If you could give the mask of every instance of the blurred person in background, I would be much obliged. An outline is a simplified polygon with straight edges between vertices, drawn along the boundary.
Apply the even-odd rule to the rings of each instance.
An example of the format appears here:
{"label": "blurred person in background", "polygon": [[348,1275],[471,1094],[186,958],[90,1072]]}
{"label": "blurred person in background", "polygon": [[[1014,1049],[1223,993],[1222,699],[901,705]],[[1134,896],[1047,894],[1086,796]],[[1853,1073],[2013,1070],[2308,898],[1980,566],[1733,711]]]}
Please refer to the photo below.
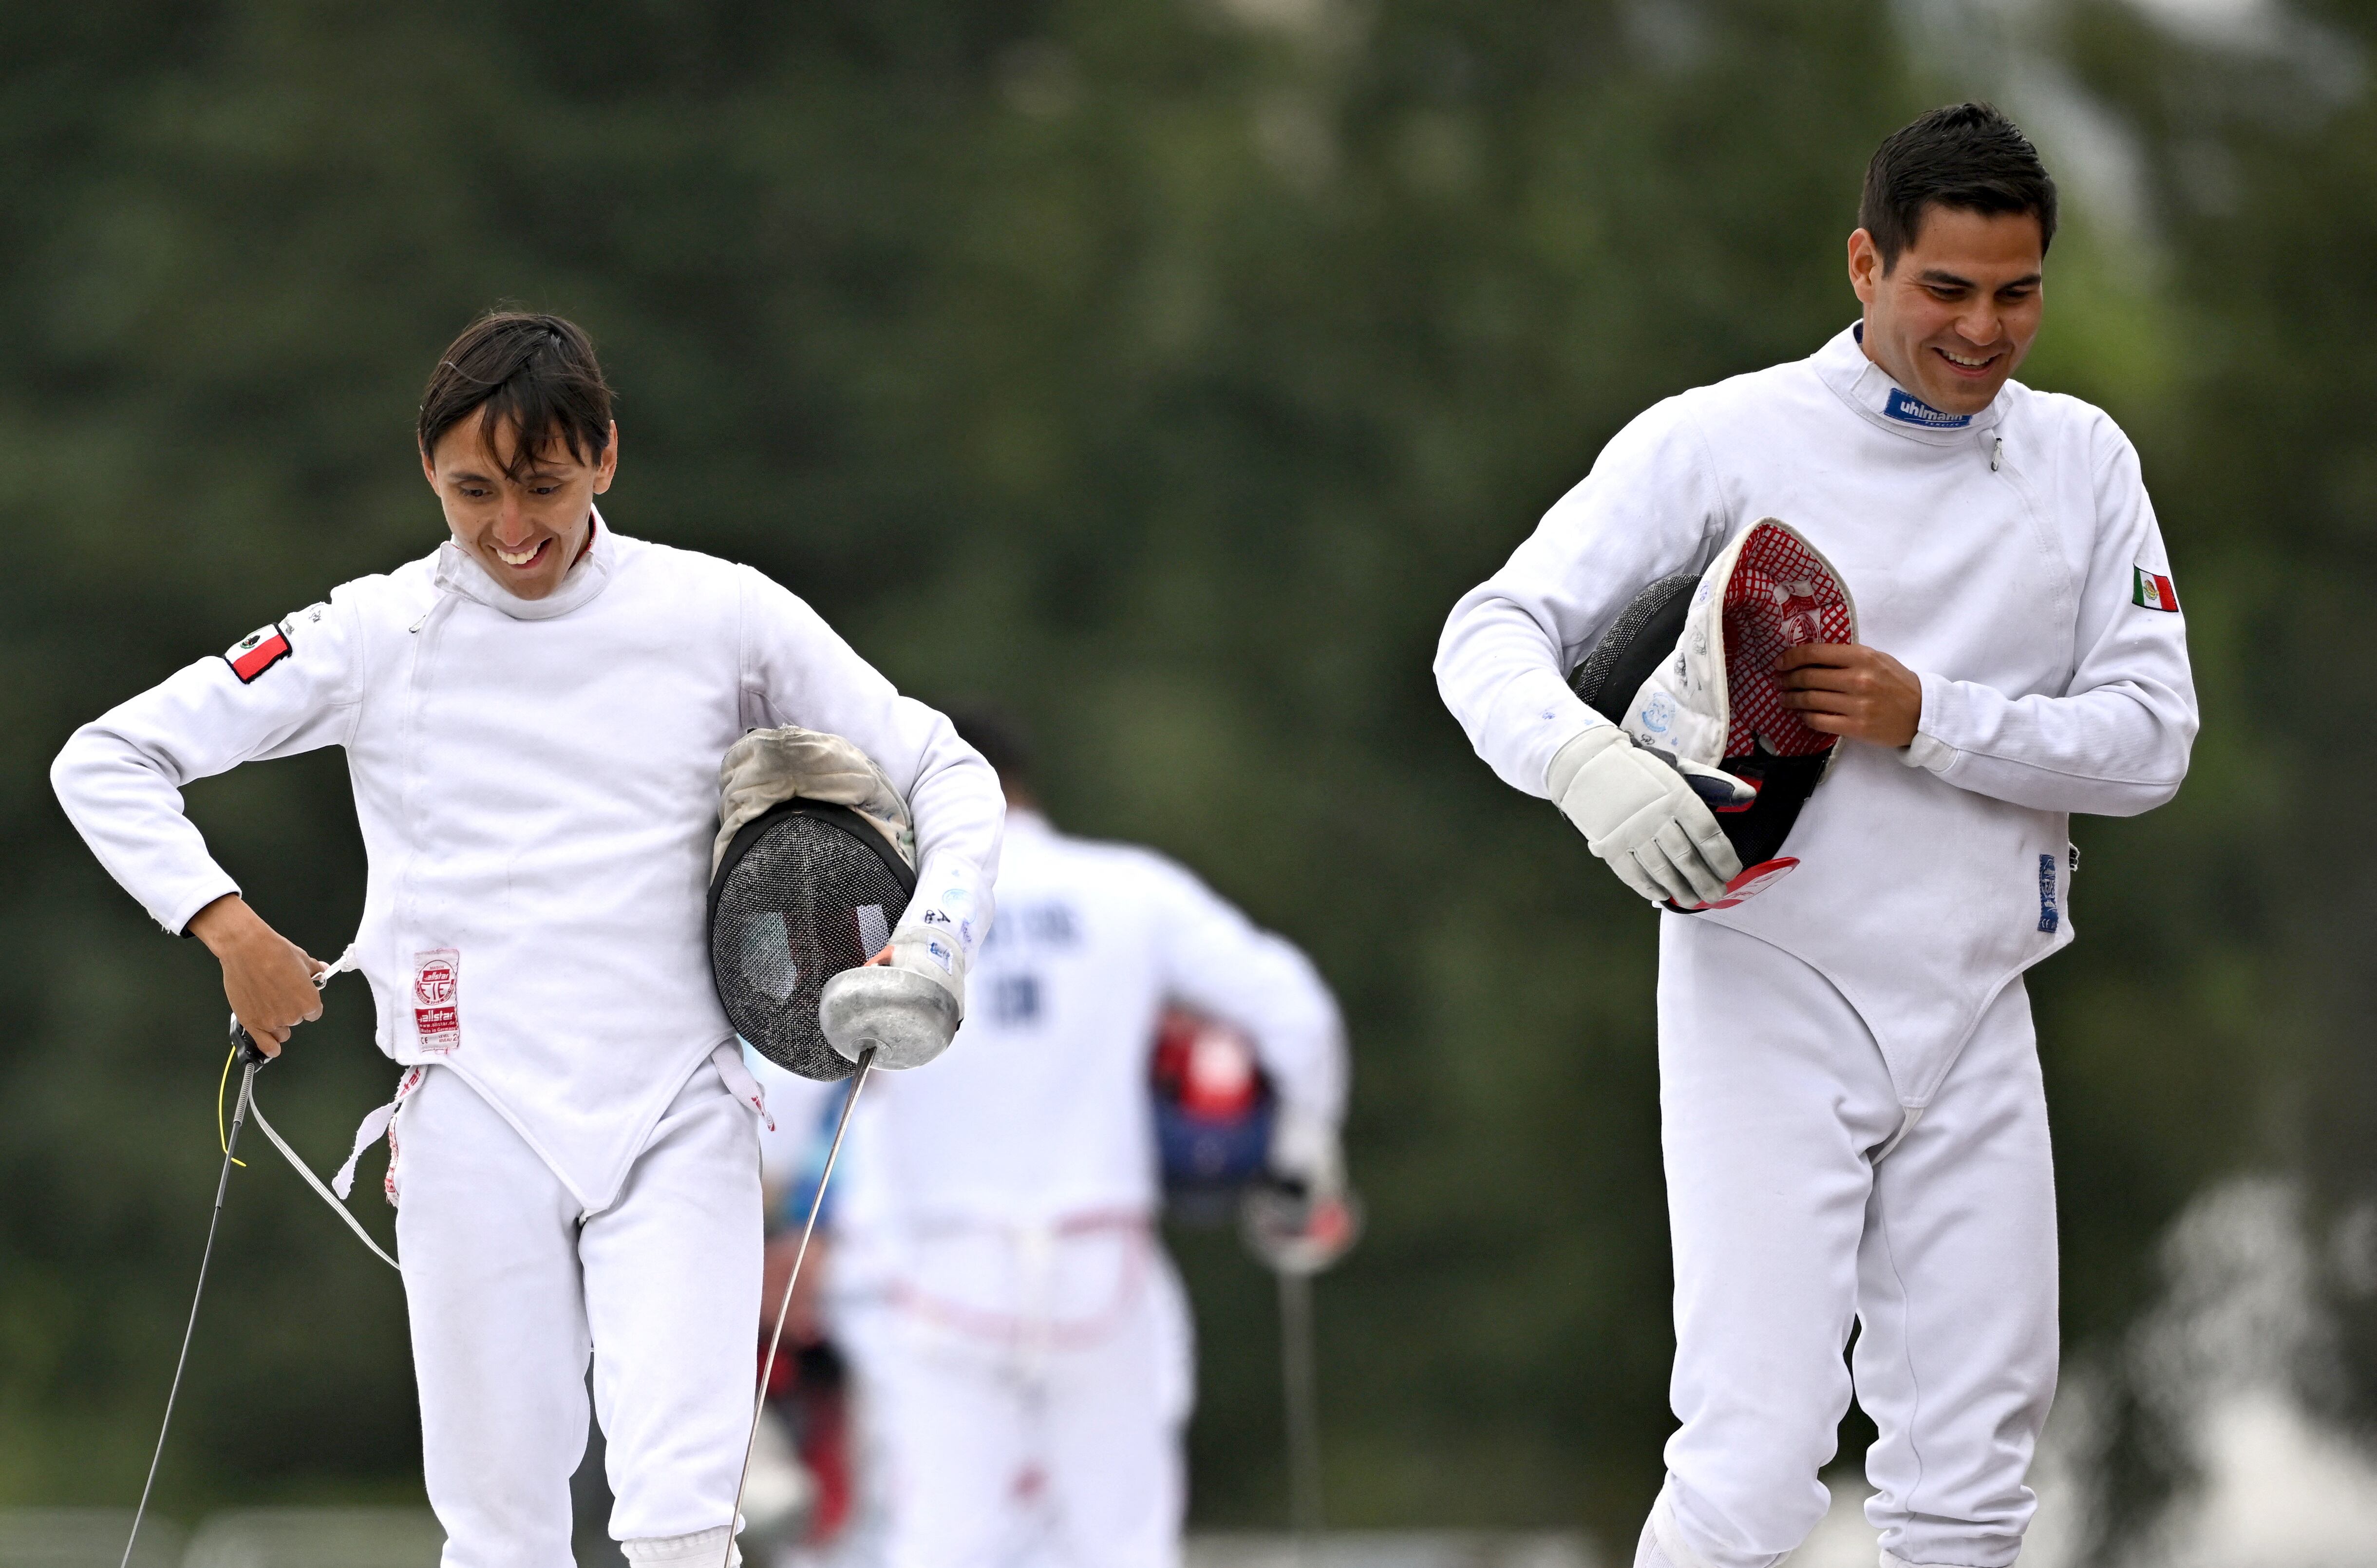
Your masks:
{"label": "blurred person in background", "polygon": [[52,771],[60,801],[102,863],[169,932],[198,937],[220,960],[233,1011],[268,1054],[322,1010],[317,987],[330,972],[253,912],[182,811],[181,786],[248,762],[337,745],[346,749],[369,868],[362,926],[350,952],[376,1001],[378,1046],[404,1068],[386,1123],[430,1501],[447,1535],[446,1568],[565,1568],[572,1562],[570,1478],[588,1442],[588,1361],[615,1503],[609,1524],[629,1562],[715,1565],[727,1558],[754,1375],[747,1337],[762,1281],[756,1098],[711,978],[706,905],[722,757],[746,728],[797,723],[848,737],[878,761],[912,808],[926,880],[988,909],[1002,814],[993,772],[939,714],[900,694],[797,597],[749,568],[618,534],[595,510],[619,460],[609,388],[585,332],[553,316],[496,313],[472,324],[441,357],[419,408],[418,459],[450,534],[430,556],[352,582],[121,704],[73,735]]}
{"label": "blurred person in background", "polygon": [[[1885,1568],[2012,1564],[2036,1504],[2025,1477],[2056,1384],[2058,1256],[2048,1118],[2023,971],[2072,940],[2070,812],[2131,816],[2169,800],[2183,778],[2198,722],[2181,614],[2135,449],[2101,410],[2010,380],[2038,331],[2057,194],[2030,141],[1996,110],[1972,102],[1929,113],[1887,138],[1870,162],[1847,269],[1863,317],[1809,358],[1670,398],[1627,425],[1503,569],[1454,608],[1437,656],[1439,689],[1483,757],[1512,786],[1553,800],[1630,888],[1663,904],[1657,997],[1663,1142],[1675,1260],[1676,1356],[1666,1479],[1638,1543],[1636,1568],[1770,1568],[1800,1545],[1828,1506],[1820,1478],[1853,1389],[1843,1352],[1855,1324],[1854,1393],[1879,1430],[1867,1459]],[[1700,573],[1765,517],[1796,527],[1846,581],[1869,643],[1804,641],[1753,676],[1814,731],[1844,739],[1787,841],[1798,868],[1745,899],[1729,841],[1679,770],[1578,699],[1568,677],[1640,591],[1672,573]]]}
{"label": "blurred person in background", "polygon": [[[1181,1442],[1193,1394],[1193,1347],[1185,1295],[1154,1231],[1165,1196],[1150,1080],[1166,1008],[1183,1005],[1243,1035],[1276,1095],[1267,1157],[1269,1181],[1299,1196],[1301,1219],[1281,1241],[1306,1253],[1343,1246],[1346,1182],[1339,1137],[1348,1070],[1337,1005],[1308,961],[1284,939],[1261,930],[1183,868],[1150,850],[1066,836],[1043,815],[1025,742],[1015,725],[990,714],[958,713],[960,733],[997,768],[1009,805],[997,889],[999,913],[970,976],[973,1002],[957,1047],[932,1073],[874,1079],[862,1097],[833,1187],[830,1275],[817,1282],[826,1304],[796,1303],[792,1334],[831,1332],[855,1370],[863,1512],[838,1560],[908,1568],[1168,1568],[1178,1562],[1185,1494]],[[826,1128],[830,1119],[801,1108],[838,1091],[776,1073],[767,1078],[780,1127]],[[778,1162],[790,1172],[814,1160],[788,1143]],[[794,1243],[796,1221],[775,1245],[779,1259]],[[815,1190],[794,1176],[794,1208]]]}

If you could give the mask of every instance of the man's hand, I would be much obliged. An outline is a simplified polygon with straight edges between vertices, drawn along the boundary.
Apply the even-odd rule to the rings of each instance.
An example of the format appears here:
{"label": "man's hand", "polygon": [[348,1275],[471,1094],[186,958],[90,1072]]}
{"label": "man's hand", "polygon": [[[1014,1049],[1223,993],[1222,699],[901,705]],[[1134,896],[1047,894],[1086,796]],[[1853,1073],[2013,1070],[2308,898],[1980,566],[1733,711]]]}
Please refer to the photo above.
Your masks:
{"label": "man's hand", "polygon": [[1260,1260],[1276,1273],[1312,1275],[1332,1266],[1358,1239],[1360,1208],[1348,1188],[1338,1129],[1332,1121],[1283,1103],[1275,1119],[1267,1161],[1267,1180],[1254,1185],[1244,1199],[1241,1218],[1244,1239]]}
{"label": "man's hand", "polygon": [[1813,730],[1894,748],[1908,747],[1916,735],[1922,706],[1921,679],[1891,655],[1870,646],[1814,643],[1786,649],[1774,664],[1785,691],[1784,700]]}
{"label": "man's hand", "polygon": [[323,1011],[320,991],[314,976],[328,966],[277,933],[234,893],[208,904],[189,922],[189,932],[206,944],[222,964],[225,992],[235,1015],[269,1058],[277,1055],[297,1023],[319,1019]]}
{"label": "man's hand", "polygon": [[[1727,881],[1744,869],[1711,811],[1681,771],[1636,746],[1617,727],[1602,724],[1575,736],[1554,756],[1546,779],[1552,800],[1586,838],[1588,848],[1635,892],[1654,904],[1668,900],[1683,909],[1694,909],[1725,897]],[[1711,778],[1726,777],[1708,769]]]}

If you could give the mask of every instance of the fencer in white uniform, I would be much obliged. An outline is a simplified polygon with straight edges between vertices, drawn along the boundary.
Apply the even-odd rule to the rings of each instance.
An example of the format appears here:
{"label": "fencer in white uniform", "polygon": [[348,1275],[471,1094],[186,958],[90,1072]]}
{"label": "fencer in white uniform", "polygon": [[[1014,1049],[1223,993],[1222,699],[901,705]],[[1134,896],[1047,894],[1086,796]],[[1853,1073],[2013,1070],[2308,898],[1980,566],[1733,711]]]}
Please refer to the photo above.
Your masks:
{"label": "fencer in white uniform", "polygon": [[423,459],[454,535],[424,559],[358,581],[114,708],[71,737],[52,772],[60,800],[104,865],[169,932],[197,931],[223,959],[230,999],[269,1049],[317,1009],[305,955],[253,916],[182,809],[181,785],[247,762],[336,745],[346,750],[369,869],[352,959],[371,985],[380,1047],[402,1066],[389,1171],[420,1394],[427,1494],[448,1533],[448,1568],[563,1568],[571,1562],[568,1481],[586,1443],[588,1359],[617,1504],[611,1526],[633,1562],[715,1563],[724,1558],[754,1377],[749,1327],[758,1306],[760,1195],[756,1118],[710,974],[704,909],[723,754],[748,727],[796,724],[844,736],[876,760],[913,808],[924,891],[914,905],[987,918],[1003,808],[992,772],[939,714],[899,694],[798,598],[747,567],[617,534],[591,509],[616,463],[607,392],[582,333],[554,317],[491,317],[450,348],[424,405]]}
{"label": "fencer in white uniform", "polygon": [[1659,1057],[1678,1337],[1666,1479],[1637,1550],[1641,1568],[1768,1568],[1799,1545],[1827,1504],[1819,1478],[1853,1387],[1842,1352],[1857,1323],[1853,1389],[1881,1432],[1867,1459],[1885,1565],[2012,1563],[2035,1504],[2024,1477],[2056,1382],[2057,1253],[2049,1131],[2023,971],[2072,940],[2072,812],[2129,816],[2167,801],[2181,782],[2197,722],[2181,615],[2135,450],[2101,410],[2007,379],[2036,329],[2054,190],[2025,139],[1996,112],[1967,104],[1923,117],[1878,152],[1850,261],[1865,316],[1809,358],[1681,394],[1634,419],[1503,567],[1452,611],[1435,665],[1442,694],[1482,755],[1511,785],[1554,800],[1638,892],[1687,884],[1703,899],[1739,867],[1694,847],[1723,836],[1673,770],[1572,696],[1566,678],[1639,590],[1670,573],[1699,570],[1763,517],[1791,523],[1831,561],[1853,594],[1864,646],[1792,650],[1791,701],[1811,726],[1847,737],[1784,846],[1800,866],[1737,907],[1660,915]]}
{"label": "fencer in white uniform", "polygon": [[828,1320],[854,1361],[866,1435],[861,1488],[877,1517],[858,1555],[897,1568],[1166,1568],[1177,1562],[1184,1499],[1181,1440],[1192,1395],[1192,1343],[1183,1291],[1154,1232],[1162,1197],[1150,1095],[1151,1052],[1162,1010],[1176,1003],[1228,1023],[1248,1035],[1278,1095],[1271,1167],[1320,1195],[1344,1190],[1338,1139],[1348,1075],[1338,1008],[1312,964],[1284,939],[1261,930],[1178,865],[1149,850],[1061,834],[1033,806],[1012,739],[961,714],[959,725],[998,768],[1011,802],[997,880],[998,915],[971,975],[971,1011],[952,1050],[930,1071],[870,1083],[858,1108],[836,1195]]}

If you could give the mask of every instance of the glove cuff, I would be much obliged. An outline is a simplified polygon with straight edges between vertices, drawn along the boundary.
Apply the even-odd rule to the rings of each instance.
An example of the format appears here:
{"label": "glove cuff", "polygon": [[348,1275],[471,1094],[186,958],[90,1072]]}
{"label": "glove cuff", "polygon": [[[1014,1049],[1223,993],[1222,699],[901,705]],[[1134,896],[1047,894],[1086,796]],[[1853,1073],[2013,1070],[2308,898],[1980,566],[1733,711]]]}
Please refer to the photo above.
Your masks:
{"label": "glove cuff", "polygon": [[1602,720],[1567,741],[1554,755],[1547,770],[1546,783],[1549,797],[1556,805],[1561,803],[1576,777],[1587,763],[1613,746],[1631,745],[1630,738],[1617,726]]}

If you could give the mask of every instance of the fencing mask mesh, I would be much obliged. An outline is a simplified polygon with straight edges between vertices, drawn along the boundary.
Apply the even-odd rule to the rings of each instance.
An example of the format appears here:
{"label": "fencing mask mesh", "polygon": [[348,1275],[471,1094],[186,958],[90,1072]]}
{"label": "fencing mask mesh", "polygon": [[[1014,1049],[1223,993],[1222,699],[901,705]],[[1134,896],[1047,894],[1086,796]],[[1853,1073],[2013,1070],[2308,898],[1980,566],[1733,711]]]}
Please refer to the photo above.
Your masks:
{"label": "fencing mask mesh", "polygon": [[849,808],[799,797],[772,808],[737,830],[720,859],[709,896],[711,958],[715,987],[733,1028],[769,1060],[806,1078],[828,1082],[848,1076],[855,1068],[826,1041],[818,1023],[819,991],[832,976],[861,964],[887,943],[915,888],[914,873],[875,827]]}
{"label": "fencing mask mesh", "polygon": [[1787,524],[1767,518],[1738,536],[1702,574],[1663,577],[1637,594],[1571,676],[1571,688],[1588,705],[1626,730],[1635,743],[1669,758],[1721,769],[1750,784],[1759,793],[1748,806],[1716,809],[1716,819],[1747,869],[1735,881],[1735,904],[1798,863],[1779,856],[1797,817],[1837,754],[1837,737],[1811,729],[1786,704],[1773,664],[1785,649],[1809,642],[1855,643],[1857,615],[1844,581],[1816,548]]}
{"label": "fencing mask mesh", "polygon": [[1679,573],[1658,580],[1637,594],[1571,676],[1571,685],[1577,696],[1614,723],[1622,723],[1632,696],[1677,647],[1698,577],[1690,573]]}

